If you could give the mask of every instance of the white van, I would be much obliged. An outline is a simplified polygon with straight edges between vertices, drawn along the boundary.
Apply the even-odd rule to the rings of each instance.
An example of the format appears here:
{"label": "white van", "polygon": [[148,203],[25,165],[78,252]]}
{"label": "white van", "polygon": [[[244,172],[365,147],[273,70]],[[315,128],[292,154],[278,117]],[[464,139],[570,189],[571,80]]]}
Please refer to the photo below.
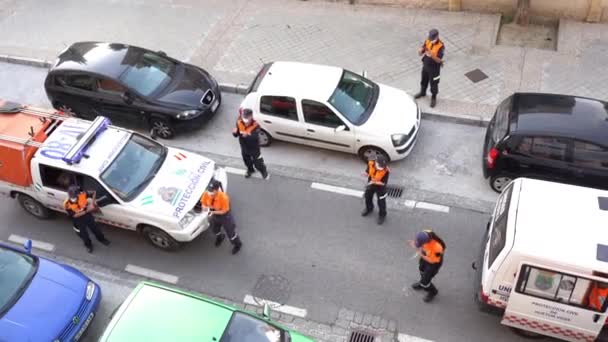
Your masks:
{"label": "white van", "polygon": [[599,337],[608,335],[607,312],[608,300],[604,299],[599,308],[595,308],[592,303],[598,303],[591,298],[601,287],[608,287],[608,191],[524,178],[519,178],[509,184],[498,199],[488,226],[479,266],[472,265],[477,270],[476,285],[476,298],[481,309],[485,311],[494,311],[502,314],[502,324],[515,328],[516,332],[526,336],[545,335],[568,341],[596,341]]}

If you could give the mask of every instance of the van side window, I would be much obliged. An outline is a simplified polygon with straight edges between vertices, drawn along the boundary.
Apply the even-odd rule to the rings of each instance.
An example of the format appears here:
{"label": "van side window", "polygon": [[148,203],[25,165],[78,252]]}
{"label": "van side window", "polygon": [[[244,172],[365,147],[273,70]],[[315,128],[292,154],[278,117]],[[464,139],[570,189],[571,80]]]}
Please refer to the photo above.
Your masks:
{"label": "van side window", "polygon": [[291,120],[298,121],[298,117],[296,103],[295,99],[290,97],[278,96],[262,96],[260,102],[260,112],[264,114],[278,117]]}
{"label": "van side window", "polygon": [[546,159],[560,161],[564,161],[566,158],[566,151],[569,143],[567,139],[558,137],[523,137],[515,150],[516,153]]}
{"label": "van side window", "polygon": [[599,312],[605,311],[606,307],[603,302],[599,305],[596,304],[596,298],[591,294],[595,289],[608,286],[608,284],[603,283],[577,276],[533,266],[527,265],[523,265],[517,283],[516,292],[561,303],[579,307]]}
{"label": "van side window", "polygon": [[490,235],[489,248],[489,256],[488,265],[491,267],[497,257],[504,248],[506,243],[506,236],[508,217],[512,191],[513,187],[510,184],[502,193],[497,201],[493,215],[493,227]]}
{"label": "van side window", "polygon": [[66,170],[49,166],[44,165],[40,165],[40,173],[43,186],[66,192],[70,185],[77,185],[82,183],[82,177],[76,173]]}
{"label": "van side window", "polygon": [[95,191],[98,204],[101,206],[105,206],[105,205],[118,203],[114,198],[98,181],[93,178],[89,176],[84,176],[83,181],[81,186],[84,190],[91,191]]}
{"label": "van side window", "polygon": [[579,140],[574,140],[574,150],[573,161],[575,165],[583,167],[604,170],[608,170],[608,149],[600,146]]}

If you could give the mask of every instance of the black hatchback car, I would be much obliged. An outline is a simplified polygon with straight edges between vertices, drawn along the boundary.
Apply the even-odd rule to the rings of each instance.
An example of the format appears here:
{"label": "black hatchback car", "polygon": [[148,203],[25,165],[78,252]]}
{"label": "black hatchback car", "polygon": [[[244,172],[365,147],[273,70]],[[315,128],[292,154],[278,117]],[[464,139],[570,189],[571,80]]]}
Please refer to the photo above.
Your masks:
{"label": "black hatchback car", "polygon": [[525,93],[515,93],[500,104],[487,129],[483,152],[483,173],[485,178],[489,178],[490,187],[499,193],[512,179],[519,177],[527,177],[604,189],[608,189],[608,103],[590,98],[551,94]]}
{"label": "black hatchback car", "polygon": [[110,117],[112,121],[121,124],[147,125],[159,136],[166,139],[172,138],[178,131],[199,127],[217,111],[221,102],[221,95],[217,81],[206,71],[198,67],[175,60],[161,51],[157,52],[129,45],[94,42],[79,42],[73,44],[61,53],[46,77],[45,87],[48,98],[56,109],[87,119],[102,115]]}

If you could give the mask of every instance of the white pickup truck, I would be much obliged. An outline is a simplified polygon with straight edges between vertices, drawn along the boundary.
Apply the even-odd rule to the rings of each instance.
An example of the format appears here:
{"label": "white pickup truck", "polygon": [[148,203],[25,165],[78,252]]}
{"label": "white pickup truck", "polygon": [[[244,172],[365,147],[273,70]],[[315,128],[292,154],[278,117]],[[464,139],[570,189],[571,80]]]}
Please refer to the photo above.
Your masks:
{"label": "white pickup truck", "polygon": [[227,189],[227,178],[224,169],[218,168],[212,160],[191,152],[165,146],[145,136],[129,130],[109,125],[110,121],[104,117],[97,117],[93,122],[64,116],[59,112],[38,109],[0,100],[0,194],[16,198],[27,212],[41,219],[49,218],[52,210],[64,213],[63,202],[67,197],[67,186],[76,184],[87,190],[96,190],[100,211],[95,215],[98,222],[139,232],[156,247],[167,250],[174,250],[182,243],[191,241],[208,228],[207,214],[194,209],[206,187],[212,179],[217,179]]}

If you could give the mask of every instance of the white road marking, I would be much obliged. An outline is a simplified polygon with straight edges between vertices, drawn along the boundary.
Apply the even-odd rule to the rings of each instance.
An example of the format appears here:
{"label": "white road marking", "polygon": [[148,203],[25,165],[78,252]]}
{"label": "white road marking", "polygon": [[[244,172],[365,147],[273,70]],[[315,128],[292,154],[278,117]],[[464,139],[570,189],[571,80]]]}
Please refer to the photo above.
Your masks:
{"label": "white road marking", "polygon": [[282,305],[278,303],[263,299],[259,298],[257,302],[252,295],[247,294],[243,301],[246,304],[257,306],[263,306],[266,302],[272,309],[272,311],[277,311],[294,316],[305,318],[307,315],[307,310],[299,308],[286,305]]}
{"label": "white road marking", "polygon": [[434,341],[430,340],[414,336],[412,336],[405,334],[399,333],[398,336],[398,341],[401,342],[432,342]]}
{"label": "white road marking", "polygon": [[359,190],[356,190],[340,187],[319,183],[314,182],[311,184],[311,188],[319,190],[337,193],[350,196],[357,197],[361,198],[363,196],[364,192]]}
{"label": "white road marking", "polygon": [[447,213],[449,213],[450,209],[448,206],[441,205],[425,202],[416,202],[416,208],[419,209],[424,209],[442,212]]}
{"label": "white road marking", "polygon": [[416,205],[416,201],[412,200],[405,200],[404,205],[405,203],[405,206],[411,209],[414,209]]}
{"label": "white road marking", "polygon": [[224,167],[225,171],[228,173],[233,174],[240,175],[244,176],[246,174],[246,170],[242,169],[235,168],[231,167]]}
{"label": "white road marking", "polygon": [[125,267],[125,271],[138,275],[163,281],[169,283],[175,284],[179,281],[179,277],[169,274],[152,270],[134,265],[129,264]]}
{"label": "white road marking", "polygon": [[[54,251],[55,247],[53,244],[42,241],[34,240],[32,240],[32,246],[35,248],[43,250],[50,252]],[[18,235],[11,234],[8,239],[11,242],[22,245],[29,239]]]}

